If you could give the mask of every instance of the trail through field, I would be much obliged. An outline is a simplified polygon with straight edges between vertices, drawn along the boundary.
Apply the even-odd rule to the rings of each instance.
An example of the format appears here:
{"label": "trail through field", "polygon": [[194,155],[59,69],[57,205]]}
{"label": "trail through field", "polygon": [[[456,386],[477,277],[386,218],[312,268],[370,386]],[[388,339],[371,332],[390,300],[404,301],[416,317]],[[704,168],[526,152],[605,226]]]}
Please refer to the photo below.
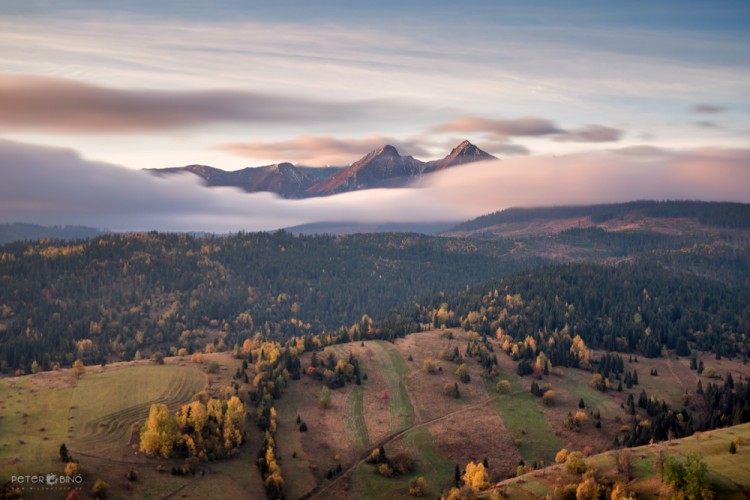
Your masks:
{"label": "trail through field", "polygon": [[671,358],[670,356],[667,356],[666,360],[667,366],[672,376],[683,389],[685,389],[684,383],[683,382],[681,378],[676,375],[673,369]]}
{"label": "trail through field", "polygon": [[353,472],[358,467],[365,463],[374,449],[387,445],[393,442],[416,429],[425,427],[449,418],[457,414],[473,410],[481,407],[486,406],[492,402],[492,398],[487,395],[486,399],[479,403],[459,409],[441,416],[423,422],[415,423],[401,430],[389,435],[367,448],[354,463],[348,466],[334,479],[326,485],[320,484],[301,498],[303,499],[324,498],[323,494],[335,485],[339,483],[342,479]]}

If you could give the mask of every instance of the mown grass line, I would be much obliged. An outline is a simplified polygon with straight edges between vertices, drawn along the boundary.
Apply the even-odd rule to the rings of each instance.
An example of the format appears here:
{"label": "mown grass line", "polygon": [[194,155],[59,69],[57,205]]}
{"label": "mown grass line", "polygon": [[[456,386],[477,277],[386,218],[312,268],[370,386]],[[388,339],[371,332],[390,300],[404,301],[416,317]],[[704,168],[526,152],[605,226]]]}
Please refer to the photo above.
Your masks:
{"label": "mown grass line", "polygon": [[390,431],[395,432],[414,424],[414,410],[402,379],[411,372],[400,354],[391,344],[383,341],[375,341],[372,345],[380,371],[386,382],[388,397],[389,412],[391,417]]}
{"label": "mown grass line", "polygon": [[524,460],[529,463],[538,462],[542,460],[547,464],[552,463],[555,455],[562,447],[562,442],[554,433],[544,414],[538,407],[534,397],[521,386],[518,376],[514,374],[506,374],[502,377],[511,383],[512,392],[508,394],[498,394],[495,388],[495,382],[485,380],[485,390],[490,397],[492,406],[500,416],[514,440],[520,441],[519,452]]}
{"label": "mown grass line", "polygon": [[353,439],[356,449],[365,449],[370,443],[368,432],[363,413],[363,390],[361,386],[355,386],[350,393],[346,401],[345,416],[345,426],[349,436]]}
{"label": "mown grass line", "polygon": [[132,423],[142,421],[147,417],[151,404],[160,403],[167,405],[171,411],[176,411],[180,405],[189,402],[191,396],[202,389],[204,384],[204,375],[194,368],[165,365],[147,365],[130,367],[95,374],[85,375],[78,381],[71,403],[76,408],[70,413],[75,417],[74,422],[76,438],[70,444],[80,451],[99,452],[114,446],[121,446],[127,438]]}

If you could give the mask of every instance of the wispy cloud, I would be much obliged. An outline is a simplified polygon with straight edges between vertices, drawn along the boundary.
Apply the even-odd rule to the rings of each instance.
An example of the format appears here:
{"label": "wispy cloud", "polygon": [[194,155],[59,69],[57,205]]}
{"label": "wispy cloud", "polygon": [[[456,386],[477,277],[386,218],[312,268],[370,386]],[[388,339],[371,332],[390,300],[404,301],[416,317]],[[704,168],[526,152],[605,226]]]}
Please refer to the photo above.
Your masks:
{"label": "wispy cloud", "polygon": [[464,117],[437,126],[432,129],[434,133],[457,132],[466,132],[470,133],[485,132],[497,134],[501,136],[523,136],[527,137],[544,136],[555,134],[563,132],[554,122],[546,119],[534,117],[525,117],[514,119],[492,119],[477,117]]}
{"label": "wispy cloud", "polygon": [[549,137],[560,142],[609,142],[619,140],[623,132],[617,129],[600,125],[590,125],[577,129],[567,130],[559,126],[552,120],[536,117],[525,117],[513,119],[492,119],[477,117],[464,117],[434,127],[430,132],[435,133],[457,132],[474,133],[487,133],[502,139],[509,137]]}
{"label": "wispy cloud", "polygon": [[692,112],[700,114],[718,114],[722,113],[727,110],[725,106],[703,103],[695,105],[691,108]]}
{"label": "wispy cloud", "polygon": [[589,125],[579,129],[572,129],[559,134],[555,136],[555,141],[566,142],[611,142],[618,141],[623,134],[622,130],[599,125]]}
{"label": "wispy cloud", "polygon": [[388,102],[330,102],[259,93],[225,90],[191,91],[123,90],[86,84],[72,80],[32,76],[0,75],[0,128],[12,131],[34,131],[77,134],[136,133],[226,122],[263,123],[298,123],[345,122],[351,119],[379,113],[388,108]]}
{"label": "wispy cloud", "polygon": [[268,158],[274,161],[290,161],[311,166],[340,165],[347,165],[367,153],[384,145],[389,144],[397,148],[400,153],[425,158],[429,158],[429,152],[416,141],[402,141],[394,138],[377,135],[364,138],[341,138],[330,136],[301,136],[290,140],[273,142],[257,141],[228,143],[216,145],[213,149],[229,152],[238,155],[253,158]]}

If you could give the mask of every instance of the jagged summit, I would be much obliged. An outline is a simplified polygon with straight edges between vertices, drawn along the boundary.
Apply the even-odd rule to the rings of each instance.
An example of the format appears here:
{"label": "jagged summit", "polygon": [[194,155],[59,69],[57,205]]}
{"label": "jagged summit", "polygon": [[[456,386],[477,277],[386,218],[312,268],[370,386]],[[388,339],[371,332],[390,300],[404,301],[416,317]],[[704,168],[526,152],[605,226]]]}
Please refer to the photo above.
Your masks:
{"label": "jagged summit", "polygon": [[431,171],[442,170],[453,166],[481,161],[497,160],[496,157],[485,152],[467,140],[466,139],[451,151],[451,153],[441,160],[430,162]]}
{"label": "jagged summit", "polygon": [[251,168],[230,172],[204,165],[192,165],[181,167],[148,170],[152,173],[160,176],[182,172],[190,172],[202,178],[208,186],[237,186],[248,192],[270,191],[285,197],[293,198],[330,195],[343,192],[375,188],[393,188],[402,187],[414,180],[432,172],[470,163],[497,159],[465,139],[443,159],[427,162],[423,162],[410,156],[402,156],[393,145],[384,145],[370,152],[347,167],[335,167],[319,168],[296,166],[288,162]]}

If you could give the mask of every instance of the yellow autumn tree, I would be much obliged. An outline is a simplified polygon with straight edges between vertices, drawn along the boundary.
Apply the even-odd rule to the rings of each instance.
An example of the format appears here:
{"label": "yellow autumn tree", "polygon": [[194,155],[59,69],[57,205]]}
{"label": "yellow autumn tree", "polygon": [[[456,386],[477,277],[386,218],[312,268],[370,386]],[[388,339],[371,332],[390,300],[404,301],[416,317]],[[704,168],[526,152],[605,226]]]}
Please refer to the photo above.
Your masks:
{"label": "yellow autumn tree", "polygon": [[570,351],[573,354],[578,358],[579,363],[579,367],[584,368],[588,368],[590,365],[591,352],[583,340],[580,335],[576,335],[573,339]]}
{"label": "yellow autumn tree", "polygon": [[472,461],[467,464],[465,473],[463,476],[464,483],[476,491],[480,491],[489,487],[489,477],[483,463],[476,464]]}
{"label": "yellow autumn tree", "polygon": [[79,378],[86,372],[86,368],[82,360],[78,359],[73,363],[72,371],[73,375],[77,378]]}
{"label": "yellow autumn tree", "polygon": [[151,405],[147,421],[141,432],[140,441],[140,451],[148,455],[155,455],[159,454],[165,458],[169,456],[178,438],[178,430],[177,421],[175,417],[171,415],[166,405],[157,403]]}

